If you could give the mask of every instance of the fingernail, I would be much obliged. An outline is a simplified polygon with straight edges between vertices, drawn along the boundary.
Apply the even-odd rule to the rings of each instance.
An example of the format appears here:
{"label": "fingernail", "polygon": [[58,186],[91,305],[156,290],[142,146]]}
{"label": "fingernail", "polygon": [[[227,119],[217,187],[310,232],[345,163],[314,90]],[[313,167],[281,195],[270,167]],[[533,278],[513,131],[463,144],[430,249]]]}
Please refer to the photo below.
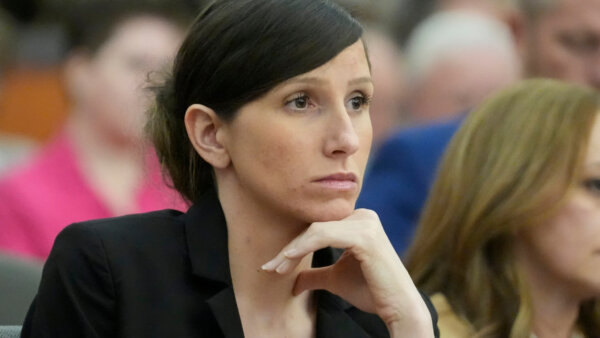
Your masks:
{"label": "fingernail", "polygon": [[275,260],[272,260],[262,265],[261,269],[263,270],[270,271],[274,270],[276,266],[276,264]]}
{"label": "fingernail", "polygon": [[289,260],[285,260],[281,265],[279,265],[275,271],[278,273],[282,274],[285,273],[290,263]]}

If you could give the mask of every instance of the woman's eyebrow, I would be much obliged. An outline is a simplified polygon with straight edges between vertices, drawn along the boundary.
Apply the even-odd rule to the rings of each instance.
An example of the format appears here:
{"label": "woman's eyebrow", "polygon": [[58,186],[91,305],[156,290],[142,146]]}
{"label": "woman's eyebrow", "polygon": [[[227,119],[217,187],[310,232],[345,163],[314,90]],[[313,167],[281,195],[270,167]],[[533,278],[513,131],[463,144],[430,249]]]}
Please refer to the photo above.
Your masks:
{"label": "woman's eyebrow", "polygon": [[[321,85],[327,82],[325,79],[318,77],[301,77],[299,78],[291,79],[286,83],[298,83],[319,84]],[[364,83],[372,83],[372,81],[371,77],[366,76],[358,78],[348,81],[349,86],[350,85],[354,85]]]}
{"label": "woman's eyebrow", "polygon": [[299,78],[291,79],[288,81],[286,82],[291,83],[299,83],[318,84],[323,84],[327,82],[323,79],[318,77],[301,77]]}
{"label": "woman's eyebrow", "polygon": [[371,77],[365,76],[366,77],[362,77],[351,80],[347,83],[350,85],[355,85],[365,83],[371,83],[372,85],[372,81]]}

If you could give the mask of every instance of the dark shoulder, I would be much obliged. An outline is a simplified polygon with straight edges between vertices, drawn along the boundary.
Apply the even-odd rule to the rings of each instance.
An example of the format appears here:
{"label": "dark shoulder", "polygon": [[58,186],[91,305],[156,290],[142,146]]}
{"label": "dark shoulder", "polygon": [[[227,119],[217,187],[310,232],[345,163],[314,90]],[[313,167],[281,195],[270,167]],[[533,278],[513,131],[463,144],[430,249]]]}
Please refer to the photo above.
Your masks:
{"label": "dark shoulder", "polygon": [[140,233],[146,236],[154,234],[162,234],[165,232],[172,232],[175,228],[182,227],[184,223],[182,212],[169,209],[163,210],[144,213],[134,214],[116,217],[92,220],[76,223],[68,226],[61,232],[93,232],[104,238],[109,237],[121,237],[132,240],[140,239]]}
{"label": "dark shoulder", "polygon": [[104,251],[108,255],[115,255],[123,257],[127,252],[154,251],[159,251],[166,246],[182,247],[184,235],[184,214],[174,210],[163,210],[153,212],[129,215],[111,218],[93,220],[71,224],[61,231],[57,237],[52,250],[55,254],[65,251],[77,252],[89,250],[93,248]]}

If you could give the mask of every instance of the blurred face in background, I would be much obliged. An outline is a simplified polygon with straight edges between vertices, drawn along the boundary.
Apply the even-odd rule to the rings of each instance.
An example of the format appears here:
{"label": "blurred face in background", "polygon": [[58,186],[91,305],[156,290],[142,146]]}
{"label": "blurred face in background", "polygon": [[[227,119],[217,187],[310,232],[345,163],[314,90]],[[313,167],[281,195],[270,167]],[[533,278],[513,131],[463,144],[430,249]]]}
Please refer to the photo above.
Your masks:
{"label": "blurred face in background", "polygon": [[439,11],[428,18],[415,28],[407,43],[406,51],[407,59],[407,74],[408,93],[406,99],[406,109],[413,123],[420,124],[435,121],[451,119],[475,107],[492,92],[503,88],[521,77],[521,65],[509,27],[501,20],[475,11],[463,9],[450,11]]}
{"label": "blurred face in background", "polygon": [[546,292],[558,292],[563,294],[569,299],[579,301],[600,296],[600,226],[600,119],[596,117],[588,147],[587,154],[583,164],[581,180],[568,197],[566,202],[554,217],[540,225],[526,230],[517,251],[517,259],[524,263],[526,276],[530,280],[532,288]]}
{"label": "blurred face in background", "polygon": [[522,45],[528,76],[551,77],[585,85],[600,89],[600,0],[555,0],[556,4],[552,5],[545,11],[525,25]]}
{"label": "blurred face in background", "polygon": [[79,58],[77,65],[77,82],[71,83],[76,113],[86,115],[105,136],[119,143],[137,143],[141,138],[145,112],[150,102],[151,96],[146,88],[149,73],[162,70],[173,58],[182,38],[182,32],[176,25],[158,17],[144,15],[127,19],[116,27],[112,34],[93,55]]}
{"label": "blurred face in background", "polygon": [[426,75],[413,84],[413,91],[407,99],[408,108],[413,116],[414,122],[421,123],[450,119],[476,106],[492,93],[503,88],[520,78],[518,65],[512,60],[491,49],[483,48],[473,48],[468,50],[459,51],[444,57],[433,65]]}

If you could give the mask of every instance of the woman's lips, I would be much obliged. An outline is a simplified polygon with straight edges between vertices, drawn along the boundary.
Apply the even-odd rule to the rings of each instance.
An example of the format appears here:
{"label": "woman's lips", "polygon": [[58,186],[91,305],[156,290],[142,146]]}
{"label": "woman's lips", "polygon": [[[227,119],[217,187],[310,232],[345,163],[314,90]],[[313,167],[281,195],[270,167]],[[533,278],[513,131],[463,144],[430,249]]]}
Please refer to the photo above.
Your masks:
{"label": "woman's lips", "polygon": [[351,173],[339,173],[320,178],[314,181],[322,186],[326,188],[338,190],[352,190],[357,188],[357,178],[355,174]]}

